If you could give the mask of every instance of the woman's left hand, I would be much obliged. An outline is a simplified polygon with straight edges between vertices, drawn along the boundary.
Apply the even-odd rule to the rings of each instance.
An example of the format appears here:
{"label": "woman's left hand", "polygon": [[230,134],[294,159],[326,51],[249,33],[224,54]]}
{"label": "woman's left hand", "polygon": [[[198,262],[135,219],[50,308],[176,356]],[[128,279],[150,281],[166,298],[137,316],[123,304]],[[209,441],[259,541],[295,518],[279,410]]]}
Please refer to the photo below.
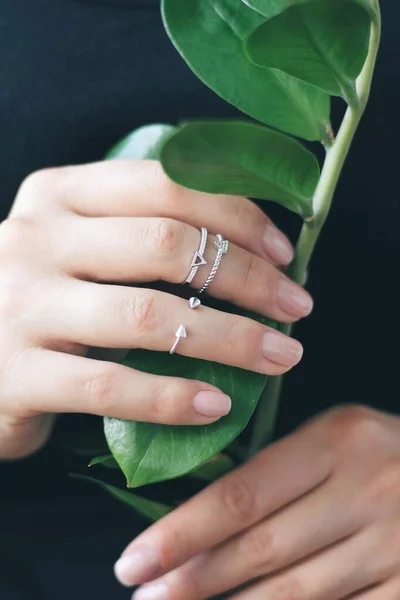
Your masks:
{"label": "woman's left hand", "polygon": [[237,600],[338,600],[346,598],[361,600],[398,600],[400,596],[400,418],[357,406],[332,409],[287,438],[276,443],[235,472],[220,480],[146,531],[127,548],[115,568],[120,581],[128,586],[148,582],[135,593],[134,600],[202,600],[246,584],[241,591],[232,591],[230,598]]}

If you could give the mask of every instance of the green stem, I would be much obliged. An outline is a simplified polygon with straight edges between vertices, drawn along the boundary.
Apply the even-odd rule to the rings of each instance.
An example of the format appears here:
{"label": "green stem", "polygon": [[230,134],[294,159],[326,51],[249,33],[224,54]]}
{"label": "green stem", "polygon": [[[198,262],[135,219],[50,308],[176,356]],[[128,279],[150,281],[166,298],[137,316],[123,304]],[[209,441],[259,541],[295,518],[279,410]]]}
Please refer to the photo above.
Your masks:
{"label": "green stem", "polygon": [[[304,284],[308,267],[317,242],[330,211],[333,198],[340,176],[354,136],[368,101],[380,40],[381,24],[378,6],[376,16],[372,22],[369,52],[364,68],[357,81],[356,86],[359,102],[355,105],[348,107],[334,144],[326,149],[326,157],[319,182],[313,200],[313,212],[315,216],[312,222],[304,222],[296,247],[296,256],[288,274],[297,283]],[[249,449],[249,456],[253,454],[269,443],[272,437],[278,409],[283,376],[268,378],[260,398],[251,441]],[[292,325],[281,324],[278,330],[290,336]]]}

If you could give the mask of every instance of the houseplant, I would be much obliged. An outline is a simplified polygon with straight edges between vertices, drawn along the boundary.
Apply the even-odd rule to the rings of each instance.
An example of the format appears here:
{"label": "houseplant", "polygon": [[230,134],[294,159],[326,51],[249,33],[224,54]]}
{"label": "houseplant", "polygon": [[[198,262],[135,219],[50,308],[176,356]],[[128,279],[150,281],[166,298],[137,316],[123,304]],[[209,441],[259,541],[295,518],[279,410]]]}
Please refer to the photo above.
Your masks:
{"label": "houseplant", "polygon": [[[162,0],[163,19],[170,38],[196,75],[213,90],[244,113],[243,119],[234,121],[200,121],[176,126],[159,124],[145,127],[131,134],[111,151],[108,158],[158,158],[170,178],[184,186],[212,193],[237,194],[278,203],[297,214],[303,223],[296,249],[296,256],[288,275],[303,284],[311,256],[329,211],[336,186],[353,138],[367,104],[380,38],[380,14],[377,0],[169,0]],[[174,427],[105,419],[105,434],[111,453],[96,458],[91,462],[121,470],[130,489],[185,476],[213,480],[268,443],[272,434],[282,380],[185,357],[136,350],[129,353],[125,363],[143,371],[196,378],[214,383],[233,398],[233,409],[229,416],[208,427]],[[151,519],[161,516],[171,508],[144,496],[107,485],[109,491]],[[332,99],[347,107],[336,136],[330,123],[330,104]],[[251,419],[250,438],[244,445],[236,440]],[[313,152],[318,142],[325,147],[325,157],[321,165]],[[290,326],[274,323],[274,327],[289,334]]]}

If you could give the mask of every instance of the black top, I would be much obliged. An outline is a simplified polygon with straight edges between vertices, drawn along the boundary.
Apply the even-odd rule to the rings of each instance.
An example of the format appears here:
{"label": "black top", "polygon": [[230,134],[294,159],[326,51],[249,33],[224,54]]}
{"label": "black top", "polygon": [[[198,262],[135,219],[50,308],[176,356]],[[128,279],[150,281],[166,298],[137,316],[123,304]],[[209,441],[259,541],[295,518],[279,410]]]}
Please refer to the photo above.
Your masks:
{"label": "black top", "polygon": [[[0,219],[6,216],[20,182],[29,173],[43,167],[98,160],[117,141],[136,126],[158,121],[174,123],[191,117],[235,115],[235,111],[206,88],[190,72],[172,46],[163,30],[157,0],[0,0],[0,124],[1,140]],[[331,216],[313,263],[309,286],[317,304],[313,316],[297,327],[296,334],[306,347],[303,363],[287,378],[279,423],[280,434],[288,431],[319,410],[343,402],[363,403],[398,412],[398,278],[400,245],[397,139],[400,133],[399,118],[400,94],[398,28],[400,5],[396,0],[382,0],[384,36],[370,105],[343,174]],[[37,456],[19,463],[0,466],[0,506],[2,518],[0,533],[0,597],[5,600],[45,599],[70,600],[128,599],[131,594],[113,582],[112,562],[137,530],[127,511],[96,489],[69,481],[61,450],[49,447]],[[297,229],[297,219],[273,207],[270,212],[292,236]]]}

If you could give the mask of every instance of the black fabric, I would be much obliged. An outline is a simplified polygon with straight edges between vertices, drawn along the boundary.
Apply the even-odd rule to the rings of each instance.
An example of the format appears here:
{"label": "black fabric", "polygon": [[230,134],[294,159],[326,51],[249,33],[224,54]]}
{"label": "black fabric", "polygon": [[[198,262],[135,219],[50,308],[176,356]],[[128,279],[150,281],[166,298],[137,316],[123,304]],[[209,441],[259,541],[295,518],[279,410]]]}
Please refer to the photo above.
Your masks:
{"label": "black fabric", "polygon": [[[201,84],[187,68],[164,34],[157,0],[0,0],[0,219],[6,216],[20,183],[28,173],[43,167],[99,160],[112,145],[133,128],[151,122],[175,122],[195,116],[232,116],[236,112]],[[398,298],[399,230],[398,153],[400,84],[397,27],[400,17],[400,4],[394,0],[383,0],[384,38],[370,105],[364,122],[356,140],[339,187],[333,211],[313,263],[309,287],[317,303],[313,316],[295,330],[305,346],[304,361],[287,379],[279,422],[279,433],[286,433],[320,409],[343,402],[360,402],[398,412]],[[69,480],[65,455],[53,445],[28,460],[0,466],[0,599],[5,600],[71,600],[127,599],[131,594],[119,587],[112,577],[112,562],[142,524],[125,509],[95,488]],[[270,212],[292,236],[297,230],[297,220],[272,207]]]}

